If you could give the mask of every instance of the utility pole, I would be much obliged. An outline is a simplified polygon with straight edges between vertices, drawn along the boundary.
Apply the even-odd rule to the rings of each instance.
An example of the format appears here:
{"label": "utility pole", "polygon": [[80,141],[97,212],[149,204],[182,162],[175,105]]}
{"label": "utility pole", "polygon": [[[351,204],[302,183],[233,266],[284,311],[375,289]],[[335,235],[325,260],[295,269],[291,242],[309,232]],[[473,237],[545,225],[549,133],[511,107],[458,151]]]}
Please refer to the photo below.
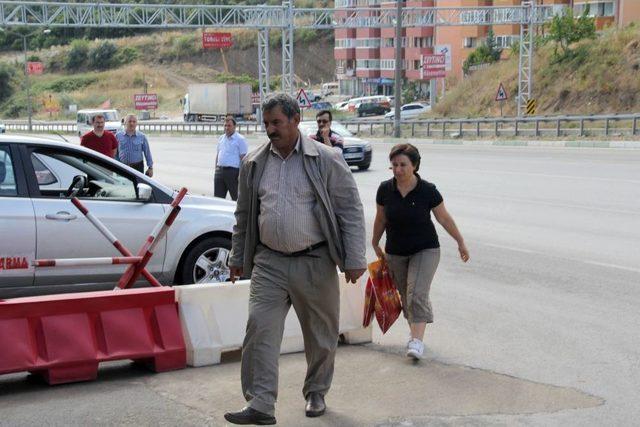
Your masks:
{"label": "utility pole", "polygon": [[395,94],[394,103],[394,137],[398,138],[401,137],[400,111],[402,103],[401,101],[402,93],[401,95],[402,85],[401,77],[402,65],[402,0],[396,0],[397,4],[396,13],[395,55],[395,81],[394,96]]}
{"label": "utility pole", "polygon": [[[27,107],[28,113],[28,131],[32,133],[32,117],[33,113],[31,96],[30,91],[30,85],[28,65],[27,48],[27,38],[32,35],[40,31],[38,30],[34,31],[28,34],[23,34],[0,27],[0,32],[8,32],[12,33],[17,36],[22,38],[23,46],[24,65],[25,83],[25,89],[27,93],[27,99],[28,103]],[[48,34],[52,31],[48,28],[41,31],[45,34]]]}
{"label": "utility pole", "polygon": [[30,85],[28,68],[27,51],[27,35],[21,35],[23,42],[24,63],[25,81],[26,90],[27,94],[28,106],[27,105],[28,113],[28,131],[32,133],[32,104],[30,90]]}

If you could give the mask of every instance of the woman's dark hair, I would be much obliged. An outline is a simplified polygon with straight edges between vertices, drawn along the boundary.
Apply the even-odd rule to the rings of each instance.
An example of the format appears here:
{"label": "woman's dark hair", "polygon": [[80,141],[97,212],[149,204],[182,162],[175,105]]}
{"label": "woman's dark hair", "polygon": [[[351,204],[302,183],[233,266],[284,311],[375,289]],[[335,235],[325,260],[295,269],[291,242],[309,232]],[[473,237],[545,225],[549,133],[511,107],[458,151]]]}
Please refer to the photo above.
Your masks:
{"label": "woman's dark hair", "polygon": [[405,143],[403,144],[398,144],[393,147],[392,148],[389,155],[389,159],[391,162],[395,156],[402,155],[406,155],[410,160],[412,164],[415,168],[415,172],[419,171],[420,162],[421,158],[418,149],[412,144]]}

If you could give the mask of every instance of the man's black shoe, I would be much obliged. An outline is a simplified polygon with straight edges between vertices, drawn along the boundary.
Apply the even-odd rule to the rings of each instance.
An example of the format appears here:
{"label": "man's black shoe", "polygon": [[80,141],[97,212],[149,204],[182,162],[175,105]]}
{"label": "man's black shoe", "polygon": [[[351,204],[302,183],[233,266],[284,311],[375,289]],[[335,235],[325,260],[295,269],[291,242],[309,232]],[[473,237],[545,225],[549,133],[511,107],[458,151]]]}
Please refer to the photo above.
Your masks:
{"label": "man's black shoe", "polygon": [[307,417],[318,417],[324,414],[326,409],[326,405],[322,394],[316,392],[312,392],[308,394],[306,402],[305,411]]}
{"label": "man's black shoe", "polygon": [[276,419],[275,417],[256,410],[250,407],[246,407],[238,412],[231,412],[225,413],[224,417],[229,423],[244,425],[271,425],[276,424]]}

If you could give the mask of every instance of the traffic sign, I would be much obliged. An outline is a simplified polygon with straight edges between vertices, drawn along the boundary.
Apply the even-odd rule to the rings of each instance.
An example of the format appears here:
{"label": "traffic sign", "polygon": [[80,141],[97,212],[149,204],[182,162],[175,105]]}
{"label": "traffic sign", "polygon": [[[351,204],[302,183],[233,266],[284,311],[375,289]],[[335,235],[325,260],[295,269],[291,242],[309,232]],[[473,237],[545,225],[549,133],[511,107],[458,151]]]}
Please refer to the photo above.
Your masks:
{"label": "traffic sign", "polygon": [[501,82],[498,89],[495,100],[498,101],[504,101],[508,99],[508,95],[504,87],[502,82]]}
{"label": "traffic sign", "polygon": [[529,115],[536,115],[537,103],[536,99],[528,99],[526,105],[526,114]]}
{"label": "traffic sign", "polygon": [[310,108],[311,108],[311,103],[304,89],[300,89],[296,97],[296,99],[301,109]]}

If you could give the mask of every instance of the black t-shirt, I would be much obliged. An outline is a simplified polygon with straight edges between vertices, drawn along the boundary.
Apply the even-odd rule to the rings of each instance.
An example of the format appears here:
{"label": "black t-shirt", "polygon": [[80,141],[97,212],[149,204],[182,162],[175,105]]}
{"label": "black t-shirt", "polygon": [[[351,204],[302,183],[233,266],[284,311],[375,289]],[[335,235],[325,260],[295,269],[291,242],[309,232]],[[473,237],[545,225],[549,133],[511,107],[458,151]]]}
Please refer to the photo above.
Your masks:
{"label": "black t-shirt", "polygon": [[411,255],[425,249],[439,247],[439,241],[430,213],[432,209],[440,204],[444,200],[435,185],[421,179],[418,175],[418,182],[415,188],[403,198],[396,186],[395,178],[381,183],[378,189],[376,199],[377,204],[383,206],[387,222],[385,230],[387,235],[385,249],[387,253],[395,255]]}

